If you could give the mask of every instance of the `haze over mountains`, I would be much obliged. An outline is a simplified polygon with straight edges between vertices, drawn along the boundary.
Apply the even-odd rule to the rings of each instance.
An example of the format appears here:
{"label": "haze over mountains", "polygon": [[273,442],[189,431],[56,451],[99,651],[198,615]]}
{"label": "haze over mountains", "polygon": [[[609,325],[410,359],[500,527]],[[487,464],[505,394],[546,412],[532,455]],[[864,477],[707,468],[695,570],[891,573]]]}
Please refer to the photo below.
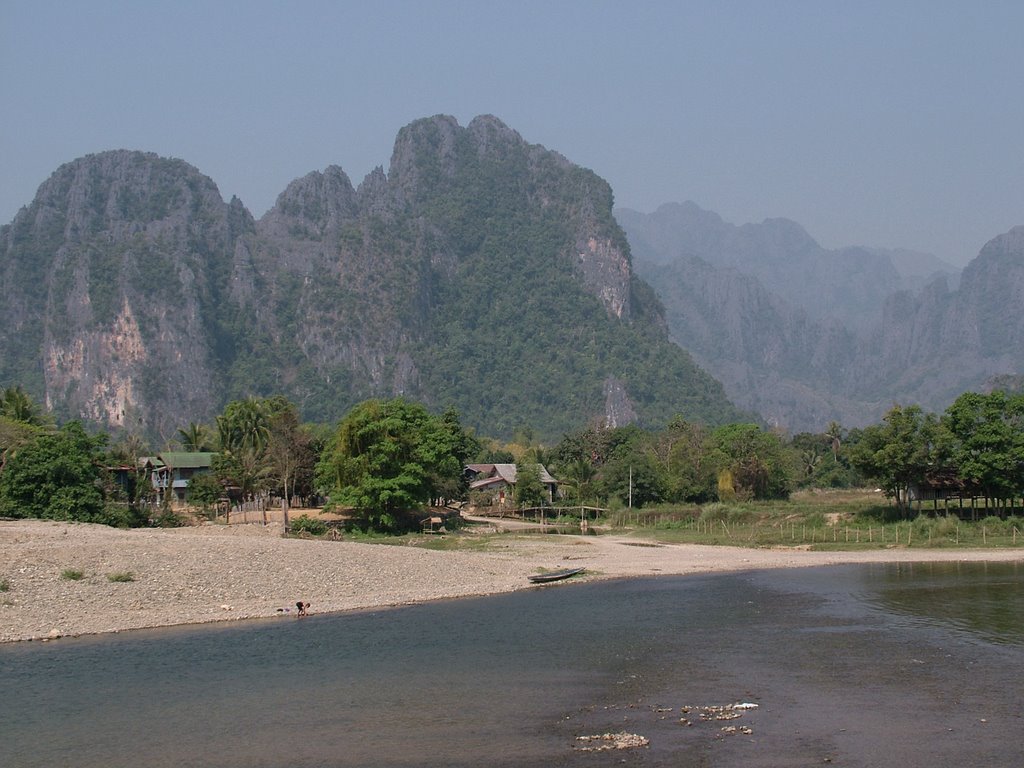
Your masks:
{"label": "haze over mountains", "polygon": [[853,247],[830,251],[819,246],[797,223],[779,218],[736,227],[691,203],[665,205],[649,216],[621,208],[615,213],[630,239],[636,272],[655,286],[664,303],[672,337],[722,382],[735,402],[792,431],[819,430],[832,418],[849,427],[875,422],[895,403],[918,403],[929,410],[942,410],[961,392],[985,387],[987,379],[1000,374],[1019,374],[1024,366],[1024,347],[1020,342],[1022,323],[1017,310],[1024,298],[1024,229],[1018,228],[989,242],[962,273],[928,254]]}
{"label": "haze over mountains", "polygon": [[185,162],[126,150],[93,154],[61,166],[0,234],[0,386],[21,383],[63,417],[82,417],[114,428],[166,436],[190,421],[208,420],[231,398],[282,392],[298,403],[306,419],[332,421],[366,397],[404,394],[439,410],[454,405],[467,423],[487,434],[505,437],[526,426],[546,440],[592,422],[663,424],[675,415],[715,424],[752,417],[751,411],[793,431],[821,431],[831,419],[850,427],[875,422],[895,400],[937,409],[994,375],[1022,373],[1024,328],[1017,312],[1024,298],[1024,228],[997,237],[962,274],[927,254],[864,248],[822,249],[797,223],[781,219],[736,227],[690,203],[667,205],[650,215],[612,208],[612,190],[599,176],[522,137],[493,116],[477,117],[464,128],[448,116],[417,120],[398,133],[387,173],[378,167],[357,186],[335,165],[292,181],[262,218],[255,220],[238,198],[225,203],[213,181]]}

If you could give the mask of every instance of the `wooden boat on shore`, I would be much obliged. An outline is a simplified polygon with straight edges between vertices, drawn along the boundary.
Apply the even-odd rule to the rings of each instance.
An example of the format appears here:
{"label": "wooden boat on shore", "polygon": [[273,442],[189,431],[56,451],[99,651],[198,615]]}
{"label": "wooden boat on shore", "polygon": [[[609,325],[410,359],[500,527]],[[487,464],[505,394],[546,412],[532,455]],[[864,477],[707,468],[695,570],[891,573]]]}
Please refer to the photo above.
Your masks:
{"label": "wooden boat on shore", "polygon": [[532,575],[528,577],[529,581],[536,583],[547,583],[565,579],[583,572],[585,569],[581,567],[579,568],[567,569],[563,570]]}

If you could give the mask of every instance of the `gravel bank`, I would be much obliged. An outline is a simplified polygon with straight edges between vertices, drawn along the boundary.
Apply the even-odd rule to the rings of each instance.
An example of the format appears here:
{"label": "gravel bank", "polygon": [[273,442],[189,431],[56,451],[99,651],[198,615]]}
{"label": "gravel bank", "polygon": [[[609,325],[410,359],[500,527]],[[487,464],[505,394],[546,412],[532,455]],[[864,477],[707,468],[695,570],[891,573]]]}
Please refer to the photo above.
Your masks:
{"label": "gravel bank", "polygon": [[[619,537],[550,536],[527,538],[509,537],[487,551],[438,552],[411,547],[283,538],[277,526],[205,526],[192,528],[117,530],[105,526],[37,521],[0,522],[0,580],[8,589],[0,592],[0,643],[181,624],[293,615],[298,599],[311,602],[311,613],[364,609],[533,588],[526,579],[541,568],[586,567],[589,578],[688,573],[861,562],[945,560],[1024,560],[1024,550],[962,551],[882,550],[867,552],[820,553],[800,550],[752,550],[728,547],[650,545]],[[111,582],[108,575],[130,573],[133,581]],[[68,569],[83,572],[80,581],[61,578]]]}

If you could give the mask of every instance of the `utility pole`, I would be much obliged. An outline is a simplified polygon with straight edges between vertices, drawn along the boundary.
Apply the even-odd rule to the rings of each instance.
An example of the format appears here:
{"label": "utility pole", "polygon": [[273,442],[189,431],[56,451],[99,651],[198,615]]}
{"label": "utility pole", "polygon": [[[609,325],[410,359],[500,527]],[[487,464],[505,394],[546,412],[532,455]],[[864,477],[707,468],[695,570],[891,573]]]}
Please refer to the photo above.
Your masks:
{"label": "utility pole", "polygon": [[632,507],[632,481],[633,477],[632,472],[632,467],[630,464],[629,471],[629,475],[628,498],[628,507],[631,511]]}

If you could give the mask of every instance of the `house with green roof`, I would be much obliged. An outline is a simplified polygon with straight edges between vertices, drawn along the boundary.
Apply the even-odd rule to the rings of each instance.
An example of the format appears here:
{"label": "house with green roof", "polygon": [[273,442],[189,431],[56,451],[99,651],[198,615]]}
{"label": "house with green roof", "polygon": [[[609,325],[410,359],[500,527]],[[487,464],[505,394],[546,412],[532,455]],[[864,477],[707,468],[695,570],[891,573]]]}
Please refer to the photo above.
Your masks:
{"label": "house with green roof", "polygon": [[140,459],[140,464],[150,476],[152,487],[161,496],[170,488],[175,500],[185,503],[188,499],[188,485],[195,476],[211,470],[213,459],[217,454],[210,452],[165,452],[157,455]]}

